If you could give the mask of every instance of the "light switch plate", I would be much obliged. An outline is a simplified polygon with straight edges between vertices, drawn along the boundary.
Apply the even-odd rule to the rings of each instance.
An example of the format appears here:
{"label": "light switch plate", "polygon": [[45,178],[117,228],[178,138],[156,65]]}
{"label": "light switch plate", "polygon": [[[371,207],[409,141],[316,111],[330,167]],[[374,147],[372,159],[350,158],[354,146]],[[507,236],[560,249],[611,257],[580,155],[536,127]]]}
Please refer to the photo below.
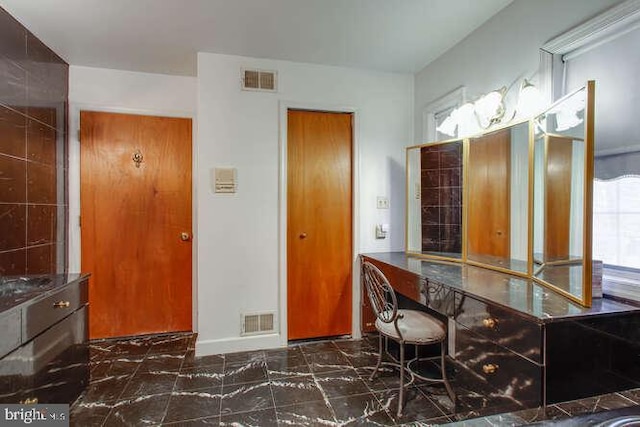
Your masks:
{"label": "light switch plate", "polygon": [[378,196],[377,199],[377,208],[380,209],[389,209],[389,201],[388,197],[380,196]]}

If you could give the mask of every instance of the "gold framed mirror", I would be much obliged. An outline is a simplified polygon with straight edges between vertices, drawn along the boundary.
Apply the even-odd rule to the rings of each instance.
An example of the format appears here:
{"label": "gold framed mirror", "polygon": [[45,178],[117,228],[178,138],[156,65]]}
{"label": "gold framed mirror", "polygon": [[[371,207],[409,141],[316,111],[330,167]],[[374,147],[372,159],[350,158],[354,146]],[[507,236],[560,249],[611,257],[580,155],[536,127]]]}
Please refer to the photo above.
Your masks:
{"label": "gold framed mirror", "polygon": [[413,256],[467,263],[531,279],[585,306],[591,306],[591,273],[593,149],[593,128],[594,82],[589,82],[585,87],[561,99],[539,115],[529,120],[509,124],[471,137],[412,146],[406,149],[407,191],[406,253]]}
{"label": "gold framed mirror", "polygon": [[529,121],[513,124],[498,130],[470,138],[468,159],[466,165],[467,184],[465,188],[468,194],[467,201],[467,262],[482,266],[489,265],[498,270],[525,275],[529,272],[529,235],[528,231],[529,217]]}
{"label": "gold framed mirror", "polygon": [[592,260],[592,205],[593,183],[593,124],[594,82],[589,82],[586,86],[564,97],[544,112],[533,119],[533,224],[533,279],[586,306],[591,306]]}

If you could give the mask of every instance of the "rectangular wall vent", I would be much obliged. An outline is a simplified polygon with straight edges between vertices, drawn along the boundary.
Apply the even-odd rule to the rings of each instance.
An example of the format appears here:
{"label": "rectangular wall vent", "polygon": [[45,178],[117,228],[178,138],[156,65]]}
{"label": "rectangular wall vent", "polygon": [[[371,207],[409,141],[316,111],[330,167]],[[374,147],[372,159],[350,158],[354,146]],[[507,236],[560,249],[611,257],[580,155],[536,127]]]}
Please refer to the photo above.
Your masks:
{"label": "rectangular wall vent", "polygon": [[277,92],[277,74],[275,71],[242,69],[242,89],[246,90],[258,91]]}
{"label": "rectangular wall vent", "polygon": [[273,312],[265,312],[261,313],[246,313],[242,315],[242,336],[250,335],[265,334],[275,332],[275,324],[274,319],[275,317]]}

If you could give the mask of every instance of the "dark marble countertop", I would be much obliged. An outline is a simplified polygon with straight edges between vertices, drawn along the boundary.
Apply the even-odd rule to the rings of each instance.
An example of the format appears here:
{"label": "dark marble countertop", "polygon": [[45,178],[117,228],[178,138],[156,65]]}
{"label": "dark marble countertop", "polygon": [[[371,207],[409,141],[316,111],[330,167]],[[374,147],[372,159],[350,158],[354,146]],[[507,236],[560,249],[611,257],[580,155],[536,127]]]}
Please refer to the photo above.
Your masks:
{"label": "dark marble countertop", "polygon": [[0,277],[0,314],[21,306],[39,301],[66,286],[89,277],[89,274],[81,273],[73,273],[69,274],[30,275],[20,276],[4,276]]}
{"label": "dark marble countertop", "polygon": [[443,262],[408,256],[403,252],[384,252],[382,253],[367,253],[363,255],[417,274],[429,280],[448,287],[474,298],[515,310],[533,319],[539,323],[544,323],[590,316],[640,312],[640,307],[630,305],[606,298],[594,299],[590,308],[583,307],[531,280],[475,266],[449,262]]}

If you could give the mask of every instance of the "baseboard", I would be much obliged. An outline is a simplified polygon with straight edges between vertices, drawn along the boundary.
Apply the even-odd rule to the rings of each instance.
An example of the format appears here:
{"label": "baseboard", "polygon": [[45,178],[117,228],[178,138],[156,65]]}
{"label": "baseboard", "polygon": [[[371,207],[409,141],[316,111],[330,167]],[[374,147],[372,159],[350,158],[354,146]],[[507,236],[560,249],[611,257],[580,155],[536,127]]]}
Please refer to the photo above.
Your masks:
{"label": "baseboard", "polygon": [[263,349],[283,347],[286,343],[283,345],[280,334],[269,334],[265,335],[240,337],[235,337],[211,340],[201,340],[199,337],[196,343],[196,356],[203,356],[215,354],[245,351],[259,350]]}

